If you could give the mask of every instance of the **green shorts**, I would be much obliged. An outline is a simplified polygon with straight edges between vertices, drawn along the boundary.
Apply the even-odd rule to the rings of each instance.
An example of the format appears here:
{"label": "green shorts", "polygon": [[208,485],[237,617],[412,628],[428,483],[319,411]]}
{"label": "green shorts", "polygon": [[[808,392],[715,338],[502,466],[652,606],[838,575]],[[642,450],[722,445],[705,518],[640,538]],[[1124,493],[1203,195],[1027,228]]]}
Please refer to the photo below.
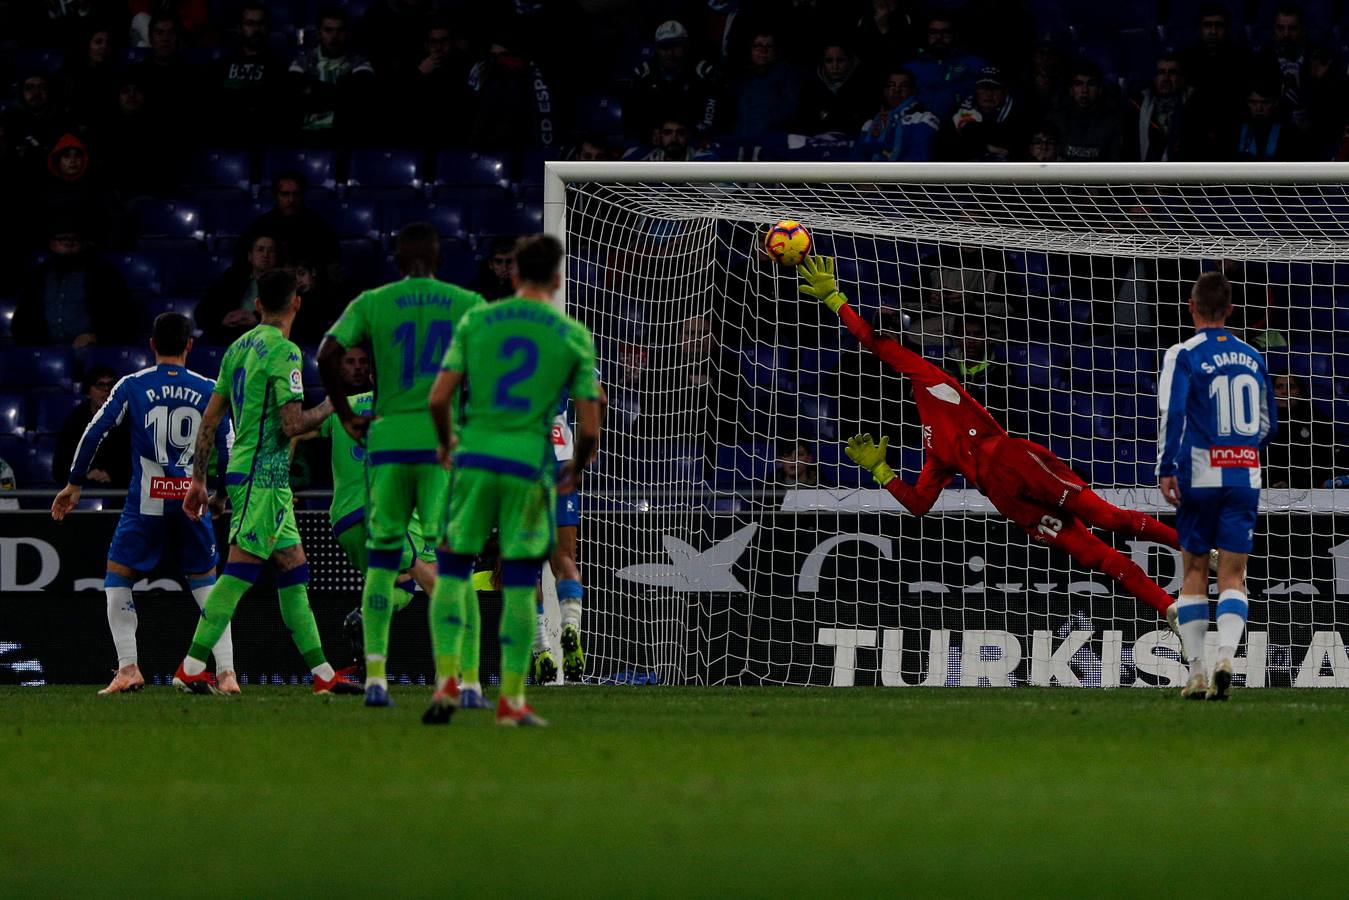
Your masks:
{"label": "green shorts", "polygon": [[229,543],[260,559],[269,559],[275,551],[301,544],[293,508],[293,496],[290,487],[264,488],[250,483],[227,485],[227,491],[232,509],[229,538]]}
{"label": "green shorts", "polygon": [[434,561],[434,534],[423,536],[423,529],[413,529],[414,512],[423,524],[442,522],[449,488],[449,474],[440,465],[388,463],[368,466],[367,477],[369,501],[367,521],[368,538],[367,543],[370,550],[393,550],[413,536],[418,557]]}
{"label": "green shorts", "polygon": [[[365,573],[368,567],[367,532],[364,519],[359,519],[334,534],[335,539],[343,551],[351,566],[361,573]],[[398,571],[408,571],[412,566],[416,558],[430,563],[435,564],[435,541],[427,541],[423,536],[419,521],[415,517],[409,527]]]}
{"label": "green shorts", "polygon": [[476,468],[455,469],[445,536],[446,546],[456,554],[476,554],[482,551],[494,526],[499,524],[501,555],[502,560],[524,560],[545,558],[550,555],[555,541],[555,495],[553,486],[538,481]]}

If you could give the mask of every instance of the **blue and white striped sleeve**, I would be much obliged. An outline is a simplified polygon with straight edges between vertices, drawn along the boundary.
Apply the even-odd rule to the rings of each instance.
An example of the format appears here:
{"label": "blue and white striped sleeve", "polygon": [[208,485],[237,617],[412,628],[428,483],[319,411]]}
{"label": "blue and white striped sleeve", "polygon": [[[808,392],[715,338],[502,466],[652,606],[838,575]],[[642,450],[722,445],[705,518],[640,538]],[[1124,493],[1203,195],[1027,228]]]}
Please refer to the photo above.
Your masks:
{"label": "blue and white striped sleeve", "polygon": [[1263,358],[1260,358],[1261,368],[1261,387],[1260,400],[1261,406],[1259,440],[1260,446],[1264,447],[1278,430],[1279,426],[1277,404],[1272,401],[1272,382]]}
{"label": "blue and white striped sleeve", "polygon": [[78,444],[68,479],[70,484],[81,486],[86,485],[88,472],[95,454],[109,430],[122,422],[127,412],[126,384],[127,379],[123,378],[117,382],[106,401],[87,426]]}
{"label": "blue and white striped sleeve", "polygon": [[1186,401],[1189,389],[1188,359],[1181,356],[1185,349],[1184,344],[1177,344],[1169,349],[1165,355],[1158,388],[1158,401],[1160,417],[1158,433],[1158,456],[1156,472],[1159,478],[1177,475],[1177,465],[1185,430],[1187,412]]}

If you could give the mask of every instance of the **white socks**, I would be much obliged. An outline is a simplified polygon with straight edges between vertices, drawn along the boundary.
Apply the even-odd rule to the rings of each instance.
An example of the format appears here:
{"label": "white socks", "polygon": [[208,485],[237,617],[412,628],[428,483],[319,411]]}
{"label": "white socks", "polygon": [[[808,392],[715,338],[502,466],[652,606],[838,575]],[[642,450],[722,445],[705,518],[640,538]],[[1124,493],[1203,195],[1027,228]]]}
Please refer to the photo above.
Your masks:
{"label": "white socks", "polygon": [[325,661],[325,662],[311,670],[312,674],[317,678],[326,681],[330,681],[335,677],[335,672],[331,664]]}
{"label": "white socks", "polygon": [[570,625],[575,626],[579,631],[581,617],[582,605],[579,600],[563,601],[560,606],[562,622],[563,627]]}
{"label": "white socks", "polygon": [[1216,612],[1219,650],[1218,661],[1231,661],[1245,630],[1249,606],[1247,598],[1243,590],[1229,589],[1220,592]]}
{"label": "white socks", "polygon": [[540,652],[549,648],[549,644],[547,622],[544,612],[540,609],[536,614],[536,633],[534,639],[534,652]]}
{"label": "white socks", "polygon": [[[231,625],[227,625],[213,650],[216,673],[234,670],[234,663]],[[199,608],[203,610],[214,583],[213,579],[210,583],[197,586],[191,588],[191,593]]]}
{"label": "white socks", "polygon": [[1189,661],[1189,672],[1190,676],[1205,672],[1204,659],[1206,636],[1209,622],[1208,607],[1208,598],[1204,596],[1182,595],[1177,598],[1177,613],[1178,625],[1185,654]]}
{"label": "white socks", "polygon": [[104,587],[107,598],[107,617],[117,653],[119,668],[137,663],[136,634],[138,619],[132,595],[132,587]]}
{"label": "white socks", "polygon": [[198,675],[205,671],[206,665],[204,661],[199,661],[189,656],[184,659],[182,665],[185,675],[192,676]]}

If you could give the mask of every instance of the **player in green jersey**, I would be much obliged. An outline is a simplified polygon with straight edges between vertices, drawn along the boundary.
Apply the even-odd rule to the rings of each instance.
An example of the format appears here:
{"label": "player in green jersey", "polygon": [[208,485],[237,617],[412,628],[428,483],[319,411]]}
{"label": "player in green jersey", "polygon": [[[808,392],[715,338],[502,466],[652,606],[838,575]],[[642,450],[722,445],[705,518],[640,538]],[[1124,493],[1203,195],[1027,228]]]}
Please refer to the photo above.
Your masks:
{"label": "player in green jersey", "polygon": [[[562,244],[550,236],[533,235],[520,239],[516,251],[515,295],[470,312],[458,326],[429,400],[443,463],[453,471],[450,505],[441,551],[441,574],[432,602],[431,622],[438,685],[422,721],[432,725],[448,722],[460,699],[455,675],[460,665],[465,610],[470,601],[474,556],[481,552],[494,526],[499,526],[503,603],[500,631],[502,676],[496,722],[503,725],[546,725],[525,703],[525,676],[530,663],[535,585],[555,542],[555,460],[550,436],[552,422],[562,391],[569,390],[577,409],[576,452],[561,478],[571,488],[599,445],[600,409],[593,340],[587,328],[550,305],[561,282]],[[457,430],[451,414],[460,387],[466,380],[472,385]]]}
{"label": "player in green jersey", "polygon": [[[394,257],[404,280],[359,294],[325,337],[319,351],[319,368],[341,426],[353,440],[365,442],[369,484],[368,565],[362,600],[367,671],[366,706],[391,706],[385,677],[392,595],[403,546],[414,510],[427,525],[441,522],[449,486],[448,474],[437,464],[435,432],[425,410],[426,398],[457,323],[469,311],[485,302],[481,295],[435,279],[440,260],[439,239],[433,227],[423,222],[405,226],[398,234]],[[340,361],[346,349],[369,340],[375,359],[375,399],[373,418],[360,417],[351,407],[341,386]]]}
{"label": "player in green jersey", "polygon": [[[344,432],[335,413],[326,418],[313,436],[330,439],[333,492],[330,508],[330,523],[334,538],[353,567],[364,576],[367,566],[367,538],[365,518],[368,501],[364,447]],[[430,596],[434,587],[435,536],[430,530],[424,537],[420,521],[414,513],[404,544],[391,604],[395,613],[408,605],[418,585]],[[360,346],[347,349],[341,360],[342,386],[356,414],[369,417],[374,413],[370,362],[366,350]],[[344,621],[344,631],[351,638],[357,659],[364,662],[363,616],[359,606]]]}
{"label": "player in green jersey", "polygon": [[[278,596],[283,619],[313,675],[314,693],[360,693],[360,688],[327,663],[307,596],[308,568],[294,516],[289,480],[291,440],[313,429],[333,411],[329,402],[304,411],[300,350],[288,337],[300,304],[294,277],[278,269],[260,277],[255,305],[262,322],[233,343],[222,358],[220,374],[199,428],[195,450],[196,458],[208,459],[214,434],[228,407],[235,426],[235,441],[226,474],[226,487],[233,511],[230,527],[228,561],[207,599],[187,656],[172,681],[183,692],[206,694],[216,691],[205,671],[205,660],[231,619],[241,597],[257,579],[266,560],[276,563]],[[198,521],[207,504],[206,467],[194,467],[191,484],[183,503],[185,514]]]}

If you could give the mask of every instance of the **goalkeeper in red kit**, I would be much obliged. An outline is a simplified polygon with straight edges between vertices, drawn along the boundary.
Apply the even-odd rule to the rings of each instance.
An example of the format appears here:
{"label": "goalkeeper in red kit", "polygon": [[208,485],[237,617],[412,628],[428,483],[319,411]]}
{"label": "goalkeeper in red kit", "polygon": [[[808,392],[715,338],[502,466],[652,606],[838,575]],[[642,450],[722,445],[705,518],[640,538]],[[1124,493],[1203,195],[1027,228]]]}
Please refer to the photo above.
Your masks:
{"label": "goalkeeper in red kit", "polygon": [[852,309],[837,287],[833,258],[809,256],[800,266],[803,281],[800,292],[823,302],[864,346],[893,369],[911,378],[922,426],[925,460],[915,485],[898,478],[885,460],[888,437],[875,444],[869,434],[850,438],[845,452],[908,510],[919,517],[929,511],[945,486],[959,473],[988,498],[995,508],[1027,533],[1033,541],[1063,550],[1081,565],[1109,576],[1135,597],[1165,615],[1174,600],[1129,559],[1093,534],[1088,525],[1178,547],[1177,531],[1142,513],[1120,509],[1106,502],[1050,450],[1027,440],[1011,437],[955,378],[888,336],[880,335]]}

